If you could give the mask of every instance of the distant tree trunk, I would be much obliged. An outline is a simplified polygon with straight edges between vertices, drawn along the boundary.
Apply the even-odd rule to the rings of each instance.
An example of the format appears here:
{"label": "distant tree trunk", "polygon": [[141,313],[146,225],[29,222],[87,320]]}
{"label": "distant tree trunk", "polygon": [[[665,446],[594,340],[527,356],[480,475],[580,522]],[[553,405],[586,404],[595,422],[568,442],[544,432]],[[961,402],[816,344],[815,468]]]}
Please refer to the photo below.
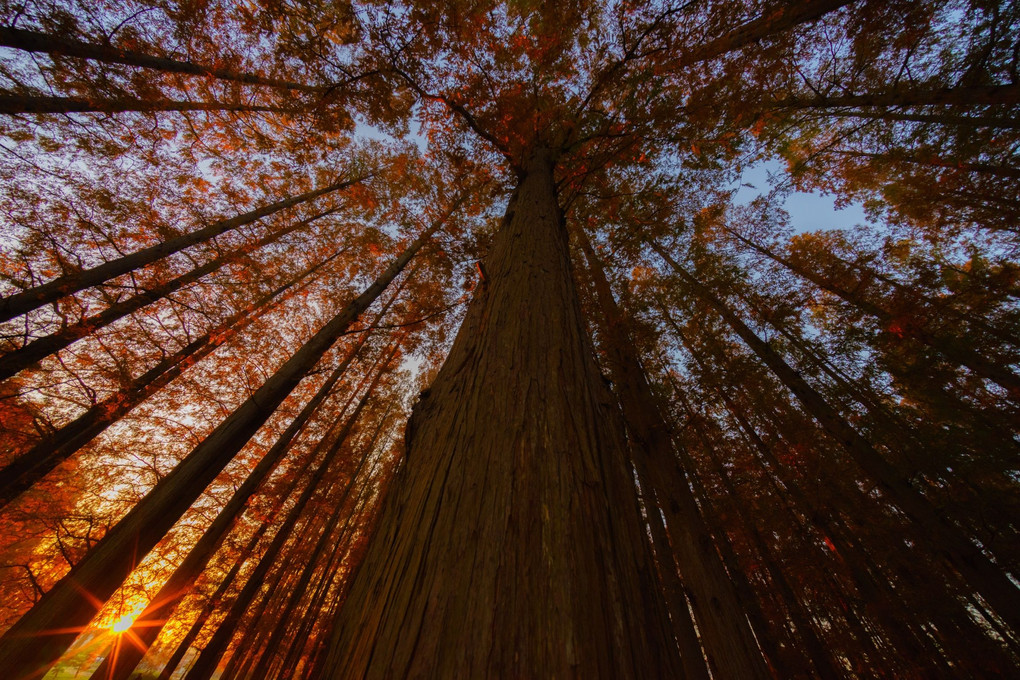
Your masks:
{"label": "distant tree trunk", "polygon": [[927,167],[939,168],[972,173],[986,174],[1015,179],[1020,178],[1020,168],[986,163],[973,163],[947,159],[936,156],[934,152],[923,149],[912,150],[908,149],[896,148],[879,153],[875,153],[847,150],[833,150],[829,152],[835,155],[858,159],[864,159],[892,165],[901,164],[917,165]]}
{"label": "distant tree trunk", "polygon": [[1016,630],[1020,630],[1020,590],[998,566],[982,553],[981,549],[956,526],[943,517],[922,494],[912,487],[872,445],[840,416],[769,344],[763,341],[710,290],[685,270],[663,248],[650,242],[651,247],[667,262],[692,292],[711,306],[800,401],[806,411],[812,415],[826,431],[844,447],[864,472],[872,478],[887,497],[912,519],[934,553],[962,575],[974,589],[982,595],[1000,617]]}
{"label": "distant tree trunk", "polygon": [[85,270],[66,274],[50,281],[9,296],[0,301],[0,323],[43,306],[60,298],[100,284],[195,245],[206,242],[219,235],[238,228],[285,209],[311,201],[321,196],[355,185],[363,180],[365,175],[351,180],[344,180],[263,206],[231,218],[220,220],[191,232],[183,234]]}
{"label": "distant tree trunk", "polygon": [[817,19],[844,6],[851,4],[854,0],[810,0],[805,2],[791,3],[772,8],[761,17],[747,22],[726,35],[712,40],[701,46],[691,55],[682,60],[682,66],[688,66],[715,58],[730,52],[756,43],[765,38]]}
{"label": "distant tree trunk", "polygon": [[943,113],[927,114],[895,113],[887,110],[873,111],[851,111],[835,110],[815,114],[821,117],[850,118],[857,118],[890,121],[916,122],[947,126],[986,127],[1005,129],[1020,129],[1020,120],[1004,117],[973,115],[959,115]]}
{"label": "distant tree trunk", "polygon": [[340,208],[333,208],[266,235],[255,242],[215,258],[165,282],[116,302],[95,315],[84,318],[75,323],[64,326],[54,333],[28,342],[19,348],[5,354],[0,359],[0,381],[5,379],[93,333],[134,312],[163,299],[228,264],[239,261],[249,253],[270,244],[324,216],[337,212]]}
{"label": "distant tree trunk", "polygon": [[634,463],[643,484],[651,486],[665,513],[685,588],[692,598],[694,611],[707,655],[714,673],[736,678],[771,678],[754,635],[743,613],[747,604],[739,601],[732,582],[714,549],[710,548],[712,540],[687,481],[677,462],[677,454],[669,427],[662,417],[657,401],[652,393],[642,366],[634,351],[623,313],[618,307],[601,264],[583,231],[579,228],[574,231],[588,262],[598,303],[604,319],[604,344],[615,392],[619,397],[625,421],[633,446]]}
{"label": "distant tree trunk", "polygon": [[256,320],[276,297],[283,294],[333,259],[334,255],[271,291],[158,363],[114,394],[96,404],[70,423],[49,434],[30,449],[0,470],[0,508],[4,507],[133,409],[239,333]]}
{"label": "distant tree trunk", "polygon": [[86,626],[103,602],[117,590],[141,559],[150,551],[264,423],[342,334],[375,300],[444,222],[445,218],[438,220],[421,234],[366,290],[329,321],[278,370],[165,477],[122,519],[48,592],[0,638],[0,667],[14,669],[26,680],[40,679],[76,638],[76,630]]}
{"label": "distant tree trunk", "polygon": [[[1020,377],[1007,368],[975,352],[956,337],[946,337],[943,333],[930,331],[918,325],[904,324],[901,333],[931,347],[956,364],[967,367],[977,375],[996,383],[1008,391],[1016,400],[1020,400]],[[895,320],[893,312],[867,296],[861,289],[850,290],[822,274],[782,256],[765,247],[728,230],[744,243],[808,281],[854,306],[861,311],[874,317],[887,326]]]}
{"label": "distant tree trunk", "polygon": [[148,68],[164,72],[213,77],[218,79],[253,85],[261,85],[308,92],[322,92],[327,86],[308,85],[275,79],[252,74],[239,73],[224,68],[214,67],[145,54],[108,45],[93,44],[72,38],[57,35],[5,26],[0,28],[0,46],[15,48],[23,51],[75,57],[104,62]]}
{"label": "distant tree trunk", "polygon": [[329,678],[481,677],[618,678],[677,677],[681,672],[640,516],[619,417],[594,362],[571,276],[566,234],[557,202],[551,153],[539,150],[526,162],[518,188],[482,268],[483,278],[448,357],[430,389],[421,394],[406,430],[406,456],[386,499],[379,526],[356,573],[338,621],[322,676]]}
{"label": "distant tree trunk", "polygon": [[[722,482],[726,492],[725,497],[743,526],[741,528],[750,539],[758,555],[770,574],[770,579],[788,610],[798,638],[788,651],[801,651],[797,647],[802,646],[820,678],[827,680],[838,680],[843,674],[835,668],[833,660],[827,650],[828,646],[820,638],[814,627],[808,607],[797,597],[787,579],[782,566],[778,564],[771,548],[767,544],[756,524],[749,515],[747,505],[741,496],[716,450],[716,444],[704,430],[699,416],[683,394],[677,393],[678,398],[704,442],[704,453],[710,461],[716,475]],[[714,535],[725,537],[725,531],[717,530]]]}
{"label": "distant tree trunk", "polygon": [[966,86],[949,88],[935,87],[928,88],[916,87],[901,87],[887,91],[859,94],[845,94],[829,97],[807,98],[792,98],[779,101],[780,106],[796,109],[862,107],[941,106],[1012,106],[1020,103],[1020,86],[1015,84],[987,86]]}
{"label": "distant tree trunk", "polygon": [[[297,581],[290,589],[282,608],[274,613],[277,622],[267,639],[262,653],[258,660],[245,675],[257,678],[270,678],[272,668],[277,660],[276,655],[281,651],[286,633],[294,618],[294,612],[303,598],[319,564],[319,559],[332,539],[338,545],[351,519],[351,515],[360,508],[366,491],[364,480],[358,479],[372,450],[372,446],[367,446],[357,468],[345,486],[340,499],[333,501],[336,507],[333,514],[327,522]],[[347,506],[351,490],[356,482],[361,482],[355,502],[347,510],[346,521],[340,531],[335,531],[340,519],[342,510]],[[303,618],[314,618],[313,612],[305,612]],[[241,650],[247,656],[252,656],[252,650]]]}
{"label": "distant tree trunk", "polygon": [[[173,652],[161,670],[158,680],[169,680],[208,619],[221,603],[224,596],[236,578],[241,568],[271,525],[272,519],[262,523],[238,553],[233,565],[216,588],[185,635],[178,642]],[[289,497],[313,461],[314,453],[309,455],[306,461],[281,494],[282,498]],[[90,677],[99,680],[106,680],[107,676],[101,673],[108,659],[104,659],[103,663]]]}
{"label": "distant tree trunk", "polygon": [[[899,614],[905,605],[885,580],[876,581],[867,569],[858,564],[857,556],[867,554],[864,549],[840,520],[833,501],[812,497],[779,461],[769,446],[763,441],[738,405],[720,386],[716,390],[745,433],[751,440],[757,453],[769,471],[768,479],[778,498],[789,499],[787,505],[807,515],[808,520],[825,539],[833,543],[835,556],[847,567],[852,576],[852,581],[869,611],[882,626],[893,628],[893,640],[898,655],[884,660],[884,667],[892,669],[894,661],[900,653],[912,659],[936,658],[936,652],[922,648]],[[703,370],[707,370],[704,362],[667,315],[666,321],[673,326],[681,340]],[[870,657],[881,651],[874,646],[872,633],[857,635],[863,644],[868,645],[866,652]],[[683,390],[671,379],[674,394],[681,395]],[[837,590],[845,589],[845,581],[836,585]],[[844,543],[843,534],[851,538]]]}
{"label": "distant tree trunk", "polygon": [[[364,395],[327,451],[322,462],[278,529],[276,534],[226,615],[194,664],[185,676],[185,680],[208,680],[215,671],[219,662],[235,632],[237,625],[262,586],[265,578],[287,541],[292,538],[292,531],[315,492],[323,485],[322,496],[326,497],[329,491],[338,482],[326,478],[339,476],[334,464],[341,451],[347,450],[348,438],[378,382],[374,381],[368,392]],[[334,522],[343,507],[338,505],[326,523]],[[359,469],[370,452],[366,451],[358,465]],[[348,489],[353,482],[353,476],[347,484]],[[328,533],[329,525],[322,529]]]}
{"label": "distant tree trunk", "polygon": [[225,111],[230,112],[259,112],[292,113],[301,110],[297,108],[222,102],[195,102],[189,101],[130,99],[99,99],[76,97],[63,97],[39,95],[0,95],[0,114],[10,115],[21,114],[110,113],[137,112]]}

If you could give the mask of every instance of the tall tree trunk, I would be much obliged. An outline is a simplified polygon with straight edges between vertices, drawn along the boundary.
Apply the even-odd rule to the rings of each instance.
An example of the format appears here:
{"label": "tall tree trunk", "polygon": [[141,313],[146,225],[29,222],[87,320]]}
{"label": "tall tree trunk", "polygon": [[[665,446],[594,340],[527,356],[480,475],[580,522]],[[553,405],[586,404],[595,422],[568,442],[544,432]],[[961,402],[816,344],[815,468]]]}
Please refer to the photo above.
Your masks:
{"label": "tall tree trunk", "polygon": [[779,101],[780,106],[795,109],[861,107],[940,106],[962,106],[966,107],[987,106],[1013,106],[1020,103],[1020,86],[1015,84],[987,86],[965,86],[948,88],[936,87],[928,88],[918,87],[906,88],[902,87],[883,92],[843,95],[805,99],[801,98],[792,98]]}
{"label": "tall tree trunk", "polygon": [[[359,509],[366,490],[363,480],[358,479],[367,460],[372,451],[372,447],[366,446],[364,455],[360,460],[358,469],[354,472],[344,489],[340,499],[335,502],[336,508],[323,530],[297,582],[291,587],[282,609],[275,613],[278,622],[268,637],[262,655],[249,671],[251,677],[266,678],[271,675],[270,671],[277,661],[276,655],[280,652],[284,637],[294,617],[294,612],[304,597],[312,578],[317,570],[319,559],[332,538],[338,545],[350,522],[351,515]],[[345,524],[339,532],[334,533],[353,486],[358,481],[362,482],[357,498],[348,510]],[[312,612],[305,611],[304,617],[313,618]]]}
{"label": "tall tree trunk", "polygon": [[54,333],[28,342],[19,348],[0,357],[0,381],[5,379],[31,366],[46,357],[130,314],[163,299],[228,264],[239,261],[249,253],[270,244],[324,216],[337,212],[340,208],[333,208],[266,235],[255,242],[215,258],[184,273],[149,289],[117,302],[98,313],[62,327]]}
{"label": "tall tree trunk", "polygon": [[877,450],[851,426],[773,349],[736,316],[714,293],[685,270],[663,248],[650,242],[651,247],[668,263],[690,290],[716,310],[737,334],[799,400],[807,412],[812,415],[826,431],[842,445],[862,469],[876,482],[883,493],[909,517],[921,531],[936,556],[943,560],[964,577],[968,582],[1015,631],[1020,631],[1020,590],[1004,572],[1002,568],[994,563],[955,525],[946,520],[923,495],[913,488]]}
{"label": "tall tree trunk", "polygon": [[686,589],[691,595],[698,625],[713,672],[732,678],[771,678],[754,635],[743,613],[746,603],[739,602],[732,582],[714,550],[698,547],[712,544],[710,533],[704,523],[687,480],[677,465],[677,454],[669,427],[664,420],[640,362],[634,351],[623,313],[618,307],[601,264],[581,228],[574,231],[588,262],[598,303],[605,321],[604,336],[607,361],[633,446],[635,466],[643,482],[651,486],[667,518],[667,526],[673,534],[673,545]]}
{"label": "tall tree trunk", "polygon": [[809,0],[804,2],[781,4],[775,8],[771,8],[762,16],[746,23],[727,34],[698,47],[692,54],[683,58],[679,66],[688,66],[715,58],[730,52],[756,43],[767,37],[793,28],[801,24],[816,20],[825,15],[853,2],[853,0]]}
{"label": "tall tree trunk", "polygon": [[131,99],[95,99],[38,95],[20,95],[0,94],[0,114],[10,115],[21,114],[111,113],[138,112],[224,111],[229,112],[256,112],[295,113],[301,109],[293,107],[284,107],[223,102],[188,101]]}
{"label": "tall tree trunk", "polygon": [[251,74],[237,72],[224,68],[214,67],[136,52],[107,45],[94,44],[63,36],[5,26],[0,28],[0,46],[9,47],[29,52],[76,57],[108,63],[113,63],[147,68],[165,72],[204,76],[251,85],[261,85],[308,92],[322,92],[327,86],[308,85]]}
{"label": "tall tree trunk", "polygon": [[206,242],[219,235],[251,223],[285,209],[311,201],[321,196],[352,186],[364,180],[367,176],[361,176],[354,179],[341,181],[263,206],[228,219],[220,220],[196,230],[170,239],[88,269],[63,275],[48,282],[9,296],[0,301],[0,323],[43,306],[60,298],[100,284],[195,245]]}
{"label": "tall tree trunk", "polygon": [[[987,127],[1006,129],[1020,129],[1020,120],[1005,117],[974,115],[960,115],[945,113],[928,114],[910,113],[894,113],[888,110],[872,111],[827,111],[814,114],[821,117],[850,118],[858,118],[889,121],[898,121],[927,123],[948,126]],[[819,100],[820,108],[829,108],[824,106],[824,100]]]}
{"label": "tall tree trunk", "polygon": [[98,403],[73,421],[48,435],[31,448],[0,470],[0,510],[64,461],[82,448],[126,414],[242,331],[267,311],[271,302],[316,271],[339,254],[339,252],[310,268],[295,278],[276,288],[161,361],[114,394]]}
{"label": "tall tree trunk", "polygon": [[526,163],[515,195],[482,269],[485,274],[447,359],[431,388],[421,394],[406,430],[407,454],[388,494],[381,519],[338,618],[324,672],[327,678],[481,677],[620,678],[676,677],[680,672],[628,468],[621,422],[594,362],[571,276],[566,234],[556,196],[552,153],[539,149]]}
{"label": "tall tree trunk", "polygon": [[40,678],[74,640],[77,634],[94,616],[99,606],[117,590],[140,560],[151,550],[262,425],[333,344],[385,289],[444,222],[445,218],[437,221],[420,236],[361,294],[323,327],[160,482],[81,559],[73,568],[0,638],[0,667],[14,669],[26,680]]}

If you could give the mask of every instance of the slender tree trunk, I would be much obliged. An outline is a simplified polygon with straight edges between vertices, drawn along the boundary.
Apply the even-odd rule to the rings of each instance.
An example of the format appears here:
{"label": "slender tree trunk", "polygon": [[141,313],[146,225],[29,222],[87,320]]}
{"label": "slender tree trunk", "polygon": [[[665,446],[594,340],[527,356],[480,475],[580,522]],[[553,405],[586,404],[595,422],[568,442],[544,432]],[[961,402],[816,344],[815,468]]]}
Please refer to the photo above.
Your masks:
{"label": "slender tree trunk", "polygon": [[664,420],[629,336],[625,319],[615,300],[601,264],[580,227],[575,232],[589,265],[598,304],[605,322],[605,350],[615,390],[619,397],[626,425],[633,443],[635,465],[641,479],[650,485],[661,504],[674,537],[673,545],[686,589],[692,595],[695,613],[709,660],[715,673],[734,678],[772,678],[763,660],[758,643],[743,614],[746,604],[738,600],[731,581],[714,551],[700,549],[699,545],[711,544],[711,540],[687,481],[677,466],[677,454],[669,427]]}
{"label": "slender tree trunk", "polygon": [[[300,518],[305,507],[331,470],[335,475],[334,462],[345,448],[347,439],[377,383],[373,382],[372,386],[362,398],[336,439],[327,452],[323,461],[277,531],[274,539],[263,555],[225,617],[187,674],[184,680],[208,680],[214,672],[232,637],[241,618],[262,586],[265,577],[275,564],[275,559],[291,536],[292,530]],[[332,484],[328,482],[323,493],[324,498]],[[339,507],[334,511],[334,516],[340,511]]]}
{"label": "slender tree trunk", "polygon": [[767,37],[793,28],[801,24],[816,20],[827,14],[851,3],[854,0],[808,0],[806,1],[782,5],[759,18],[750,21],[724,36],[714,39],[701,46],[692,54],[682,59],[680,66],[688,66],[715,58],[735,50],[754,44]]}
{"label": "slender tree trunk", "polygon": [[[855,556],[866,554],[853,535],[839,518],[833,506],[839,504],[837,500],[813,498],[780,462],[747,419],[744,411],[718,386],[716,390],[743,430],[753,442],[764,467],[770,471],[769,479],[779,498],[789,498],[792,502],[791,513],[794,507],[808,515],[811,523],[822,536],[833,544],[835,555],[851,574],[853,583],[871,614],[886,627],[892,626],[897,658],[901,655],[913,659],[935,658],[935,651],[921,647],[913,630],[908,630],[900,614],[906,606],[883,578],[877,581],[870,571],[858,564]],[[668,316],[666,318],[702,369],[707,370],[705,363]],[[683,394],[681,388],[670,378],[675,396]],[[857,635],[862,642],[872,642],[872,635]],[[837,592],[845,590],[845,583],[836,585]],[[879,651],[873,644],[869,655]],[[886,667],[892,668],[891,660],[886,658]]]}
{"label": "slender tree trunk", "polygon": [[[360,481],[361,485],[355,504],[359,504],[365,489],[365,481],[359,478],[374,450],[374,442],[378,432],[378,427],[371,441],[363,445],[363,452],[354,470],[350,474],[338,499],[331,501],[335,508],[333,513],[324,525],[317,542],[311,553],[306,559],[306,564],[295,584],[291,586],[281,609],[275,615],[279,622],[268,637],[264,651],[251,672],[254,677],[261,678],[267,677],[270,663],[279,647],[293,612],[300,602],[318,566],[319,558],[327,546],[329,540],[333,535],[342,511],[348,504],[352,488]],[[372,395],[389,362],[399,347],[399,341],[375,374],[377,375],[367,390],[365,401]],[[337,533],[335,542],[339,543],[354,510],[348,511],[344,529]],[[249,650],[248,657],[255,657]]]}
{"label": "slender tree trunk", "polygon": [[552,154],[540,150],[527,161],[515,196],[482,268],[485,274],[450,353],[432,387],[419,397],[406,432],[407,453],[337,622],[323,675],[330,678],[478,677],[619,678],[674,677],[681,673],[628,469],[620,421],[594,361],[571,277],[566,235],[556,197]]}
{"label": "slender tree trunk", "polygon": [[810,415],[849,452],[857,463],[878,485],[882,492],[912,520],[926,538],[935,555],[943,559],[962,575],[968,582],[1014,630],[1020,630],[1020,591],[999,566],[991,562],[961,530],[938,513],[928,500],[909,484],[878,451],[854,429],[773,349],[763,341],[705,286],[687,272],[664,250],[651,242],[651,247],[666,260],[690,290],[715,309],[752,350],[799,400]]}
{"label": "slender tree trunk", "polygon": [[834,150],[830,152],[836,155],[852,158],[871,160],[889,164],[904,164],[947,169],[972,173],[986,174],[1015,179],[1020,178],[1020,168],[986,163],[971,163],[940,158],[930,152],[926,155],[923,150],[913,151],[902,149],[894,149],[881,153],[874,153],[846,150]]}
{"label": "slender tree trunk", "polygon": [[164,359],[114,394],[95,405],[73,421],[48,435],[29,450],[0,470],[0,510],[133,409],[246,328],[268,310],[271,302],[316,271],[339,254],[339,252],[275,289],[205,333],[172,355]]}
{"label": "slender tree trunk", "polygon": [[[173,652],[161,670],[158,680],[169,680],[208,619],[220,604],[225,594],[236,578],[241,568],[271,525],[270,520],[262,523],[238,554],[232,566],[211,595],[188,631],[178,642]],[[300,471],[288,485],[282,496],[286,497],[291,494],[307,468],[311,464],[313,456],[310,455]],[[105,661],[91,677],[103,680],[104,676],[99,671],[105,665]]]}
{"label": "slender tree trunk", "polygon": [[88,269],[63,275],[50,281],[7,297],[0,302],[0,321],[5,321],[43,306],[60,298],[100,284],[195,245],[206,242],[217,236],[278,212],[313,200],[319,197],[355,185],[367,177],[363,176],[350,180],[346,180],[263,206],[228,219],[220,220],[196,230],[170,239]]}
{"label": "slender tree trunk", "polygon": [[113,63],[152,69],[165,72],[204,76],[251,85],[261,85],[308,92],[323,92],[327,87],[296,83],[252,74],[238,73],[227,69],[203,65],[150,55],[106,45],[93,44],[67,37],[10,27],[0,27],[0,46],[9,47],[29,52],[76,57],[108,63]]}
{"label": "slender tree trunk", "polygon": [[375,300],[444,222],[445,217],[432,225],[397,258],[380,277],[322,328],[159,483],[119,522],[49,591],[0,639],[0,667],[15,669],[26,680],[38,678],[58,659],[95,614],[99,606],[119,588],[138,562],[150,551],[248,441],[340,336]]}
{"label": "slender tree trunk", "polygon": [[0,94],[0,115],[32,114],[103,113],[209,111],[293,113],[301,110],[297,108],[222,102],[189,101],[130,99],[93,99],[36,95],[22,95]]}
{"label": "slender tree trunk", "polygon": [[[336,508],[308,559],[307,564],[296,584],[291,588],[284,606],[276,615],[279,621],[270,634],[264,647],[264,651],[247,675],[256,678],[267,678],[272,675],[271,671],[278,661],[277,656],[283,645],[284,637],[294,618],[294,613],[305,594],[318,565],[319,559],[329,543],[330,538],[334,538],[335,543],[339,544],[350,522],[351,515],[359,510],[366,490],[364,484],[358,491],[358,495],[348,512],[344,527],[334,535],[333,531],[336,527],[343,508],[347,505],[352,487],[358,481],[364,465],[372,451],[371,446],[365,446],[365,454],[360,460],[358,469],[354,472],[345,487],[340,499],[335,502]],[[304,617],[313,618],[312,612],[306,610]],[[292,645],[300,641],[292,639]]]}
{"label": "slender tree trunk", "polygon": [[[928,331],[921,327],[908,324],[902,330],[903,334],[933,348],[950,360],[969,369],[979,376],[998,384],[1020,400],[1020,377],[1007,368],[976,353],[961,343],[959,338],[947,337],[941,333]],[[743,237],[737,235],[738,239],[791,271],[822,289],[844,300],[863,312],[874,317],[887,326],[894,321],[894,313],[869,298],[859,290],[849,290],[823,275],[813,271]]]}
{"label": "slender tree trunk", "polygon": [[322,217],[336,212],[340,208],[333,208],[269,234],[255,242],[236,251],[219,256],[172,279],[111,305],[99,313],[63,327],[50,335],[36,339],[0,357],[0,381],[5,379],[31,366],[48,356],[132,313],[158,301],[230,263],[237,262],[249,253],[272,243]]}
{"label": "slender tree trunk", "polygon": [[[944,113],[928,114],[894,113],[886,110],[874,111],[835,111],[820,113],[816,115],[840,118],[844,117],[891,121],[918,122],[946,126],[985,127],[1004,129],[1020,129],[1020,120],[1003,117],[975,115],[960,115]],[[819,108],[830,108],[823,105],[825,100],[819,100]],[[806,105],[801,108],[812,108]]]}
{"label": "slender tree trunk", "polygon": [[1009,85],[960,87],[948,88],[899,88],[885,92],[880,92],[852,95],[844,95],[807,99],[793,98],[780,101],[779,106],[798,109],[815,108],[876,107],[921,106],[1012,106],[1020,103],[1020,86],[1013,84]]}
{"label": "slender tree trunk", "polygon": [[[826,680],[837,680],[844,675],[836,667],[826,645],[815,629],[811,614],[804,602],[795,594],[782,566],[777,562],[772,549],[766,542],[756,524],[749,515],[747,506],[718,455],[715,446],[706,440],[705,454],[709,459],[716,475],[722,481],[726,494],[726,498],[742,524],[742,530],[747,535],[770,575],[770,582],[774,584],[780,598],[786,605],[798,637],[799,645],[803,647],[818,676]],[[692,406],[684,400],[684,407],[693,418],[694,414]]]}

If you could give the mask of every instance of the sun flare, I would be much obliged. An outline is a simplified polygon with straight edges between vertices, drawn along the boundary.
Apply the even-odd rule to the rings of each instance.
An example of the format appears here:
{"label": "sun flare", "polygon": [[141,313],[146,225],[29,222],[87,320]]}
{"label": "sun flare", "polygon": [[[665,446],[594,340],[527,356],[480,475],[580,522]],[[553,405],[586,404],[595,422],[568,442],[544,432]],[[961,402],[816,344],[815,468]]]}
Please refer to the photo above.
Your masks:
{"label": "sun flare", "polygon": [[110,626],[110,630],[118,634],[126,632],[134,622],[138,615],[137,613],[131,613],[123,616],[117,620]]}

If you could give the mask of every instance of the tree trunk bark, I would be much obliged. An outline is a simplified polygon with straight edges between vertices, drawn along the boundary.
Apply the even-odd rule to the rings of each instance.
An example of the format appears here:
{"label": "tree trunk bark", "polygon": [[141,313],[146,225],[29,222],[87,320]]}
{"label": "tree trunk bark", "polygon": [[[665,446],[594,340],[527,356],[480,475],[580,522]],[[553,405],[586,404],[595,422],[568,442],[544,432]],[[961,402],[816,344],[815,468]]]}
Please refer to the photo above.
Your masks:
{"label": "tree trunk bark", "polygon": [[406,430],[406,456],[338,620],[322,676],[330,678],[483,677],[604,678],[677,677],[681,673],[638,508],[619,417],[594,362],[571,277],[567,239],[556,195],[552,154],[541,149],[528,160],[502,226],[481,269],[483,277],[452,350],[431,388],[421,394]]}

